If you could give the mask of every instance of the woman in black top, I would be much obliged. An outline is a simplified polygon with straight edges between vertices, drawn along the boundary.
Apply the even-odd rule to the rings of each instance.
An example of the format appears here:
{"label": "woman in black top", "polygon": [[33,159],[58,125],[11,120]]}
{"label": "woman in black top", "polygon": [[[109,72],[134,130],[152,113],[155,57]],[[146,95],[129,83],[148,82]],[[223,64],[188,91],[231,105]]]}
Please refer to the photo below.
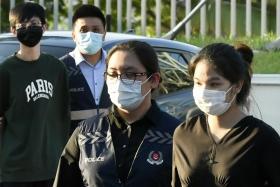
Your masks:
{"label": "woman in black top", "polygon": [[251,85],[251,79],[249,66],[232,46],[221,43],[217,43],[209,45],[202,49],[199,53],[192,61],[189,68],[190,74],[193,78],[194,82],[193,95],[197,105],[203,113],[193,117],[177,128],[174,133],[173,148],[173,173],[172,186],[201,187],[259,187],[263,186],[280,187],[280,138],[276,131],[264,122],[251,116],[246,115],[242,110],[242,105],[245,104]]}

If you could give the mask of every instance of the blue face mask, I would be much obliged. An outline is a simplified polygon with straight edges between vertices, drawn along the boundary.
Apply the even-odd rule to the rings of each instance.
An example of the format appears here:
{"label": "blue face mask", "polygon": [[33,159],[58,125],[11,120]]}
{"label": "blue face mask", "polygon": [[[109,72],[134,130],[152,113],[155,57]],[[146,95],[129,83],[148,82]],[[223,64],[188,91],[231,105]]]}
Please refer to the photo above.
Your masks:
{"label": "blue face mask", "polygon": [[81,33],[80,31],[77,36],[77,38],[76,43],[79,50],[82,54],[90,55],[94,55],[95,54],[102,48],[103,40],[103,34],[91,32]]}
{"label": "blue face mask", "polygon": [[[128,111],[132,111],[138,108],[145,98],[151,91],[151,89],[144,95],[142,95],[142,85],[146,83],[150,78],[151,76],[149,78],[142,82],[143,81],[136,81],[124,79],[122,81],[118,79],[114,80],[107,80],[108,93],[109,93],[112,103],[116,105],[119,108],[121,108]],[[131,84],[130,83],[131,81],[135,83]],[[125,82],[127,83],[125,85],[124,81]]]}

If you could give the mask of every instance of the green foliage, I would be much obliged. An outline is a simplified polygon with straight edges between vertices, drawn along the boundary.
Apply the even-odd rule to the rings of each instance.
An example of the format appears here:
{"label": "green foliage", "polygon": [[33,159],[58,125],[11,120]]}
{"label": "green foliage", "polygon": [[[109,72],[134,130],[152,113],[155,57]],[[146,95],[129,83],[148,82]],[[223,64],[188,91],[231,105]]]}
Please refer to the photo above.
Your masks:
{"label": "green foliage", "polygon": [[[9,18],[8,20],[9,14],[10,4],[10,0],[2,0],[1,3],[1,32],[9,32]],[[53,29],[53,19],[54,21],[53,14],[53,0],[45,0],[45,4],[44,7],[46,11],[46,15],[49,29]],[[65,15],[67,15],[67,6],[66,8],[67,3],[64,3],[66,2],[60,0],[59,3],[59,12],[60,14],[59,19],[59,23],[63,25],[65,22]],[[23,0],[16,0],[15,3],[16,4],[23,3]],[[33,2],[39,3],[39,0],[33,0]],[[64,19],[61,19],[62,18]],[[67,24],[67,21],[66,22]]]}
{"label": "green foliage", "polygon": [[265,73],[280,74],[280,51],[269,52],[259,51],[261,52],[256,52],[255,54],[253,66],[253,72],[256,73]]}
{"label": "green foliage", "polygon": [[265,51],[264,46],[270,42],[271,42],[276,39],[276,36],[272,34],[269,34],[265,37],[241,37],[237,38],[221,37],[222,38],[207,37],[203,38],[199,37],[192,37],[191,39],[187,40],[181,35],[176,39],[180,41],[181,41],[201,47],[203,47],[207,45],[208,44],[216,42],[222,42],[227,43],[233,45],[237,43],[245,43],[245,44],[250,46],[254,51],[254,56],[252,68],[254,73],[263,73],[261,74],[269,73],[267,74],[274,73],[279,74],[280,72],[280,51]]}
{"label": "green foliage", "polygon": [[176,40],[185,42],[190,43],[194,45],[202,47],[208,44],[215,42],[223,42],[228,43],[233,45],[237,43],[244,43],[250,46],[255,50],[263,50],[265,45],[270,42],[274,41],[277,37],[272,33],[270,33],[263,37],[256,36],[250,37],[235,37],[237,38],[224,37],[216,38],[211,36],[207,36],[203,38],[200,36],[195,36],[191,38],[188,41],[183,35],[179,35],[176,39]]}
{"label": "green foliage", "polygon": [[9,26],[8,13],[10,13],[6,10],[9,10],[9,5],[8,1],[1,1],[0,11],[1,13],[1,29],[0,27],[1,32],[8,32],[9,30]]}

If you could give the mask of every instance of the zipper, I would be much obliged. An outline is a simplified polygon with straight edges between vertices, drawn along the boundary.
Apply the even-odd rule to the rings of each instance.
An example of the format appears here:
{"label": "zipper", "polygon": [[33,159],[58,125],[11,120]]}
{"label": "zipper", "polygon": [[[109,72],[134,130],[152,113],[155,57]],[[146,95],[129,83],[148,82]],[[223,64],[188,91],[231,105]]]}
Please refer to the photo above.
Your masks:
{"label": "zipper", "polygon": [[134,164],[134,163],[139,151],[141,148],[146,136],[147,132],[146,132],[143,138],[143,139],[140,144],[135,154],[131,165],[127,176],[127,181],[128,179],[130,174],[132,170],[132,168]]}

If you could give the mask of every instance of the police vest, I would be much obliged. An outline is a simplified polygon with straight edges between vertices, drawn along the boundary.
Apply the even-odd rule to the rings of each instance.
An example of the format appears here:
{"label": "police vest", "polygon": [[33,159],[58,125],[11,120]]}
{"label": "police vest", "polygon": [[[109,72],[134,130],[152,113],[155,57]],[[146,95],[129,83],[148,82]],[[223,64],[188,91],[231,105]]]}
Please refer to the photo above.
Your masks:
{"label": "police vest", "polygon": [[70,101],[71,113],[71,133],[75,129],[77,125],[80,121],[91,117],[96,115],[101,112],[108,112],[108,109],[111,105],[111,101],[107,89],[106,83],[104,83],[99,105],[96,104],[89,87],[85,78],[80,69],[76,64],[74,58],[68,54],[60,59],[64,62],[67,68],[69,80]]}
{"label": "police vest", "polygon": [[131,166],[126,182],[122,183],[118,178],[117,169],[115,158],[114,146],[112,140],[110,127],[111,127],[110,121],[107,115],[102,114],[86,120],[79,125],[77,138],[80,152],[79,165],[85,186],[90,187],[96,186],[113,187],[154,187],[158,186],[163,187],[171,186],[172,166],[172,138],[174,130],[180,122],[166,113],[163,112],[156,106],[154,122],[153,123],[146,133],[137,151]]}

